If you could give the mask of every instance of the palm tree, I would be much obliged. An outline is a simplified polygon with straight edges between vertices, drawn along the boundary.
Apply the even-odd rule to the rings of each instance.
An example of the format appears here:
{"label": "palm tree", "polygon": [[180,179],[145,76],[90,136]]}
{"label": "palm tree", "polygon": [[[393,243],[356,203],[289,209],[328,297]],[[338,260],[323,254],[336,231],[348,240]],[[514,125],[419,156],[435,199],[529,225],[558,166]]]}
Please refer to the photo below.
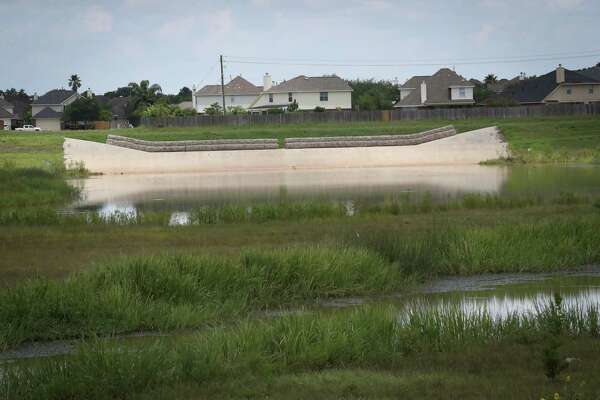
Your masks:
{"label": "palm tree", "polygon": [[71,88],[73,91],[77,91],[81,86],[81,80],[77,74],[73,74],[69,79],[68,83]]}
{"label": "palm tree", "polygon": [[131,93],[135,100],[134,101],[138,104],[150,105],[154,103],[159,95],[162,94],[162,88],[157,84],[152,84],[151,86],[149,80],[142,80],[139,84],[134,82],[129,83],[128,87],[131,89]]}
{"label": "palm tree", "polygon": [[497,82],[497,76],[493,74],[489,74],[485,77],[484,82],[486,86],[494,84]]}

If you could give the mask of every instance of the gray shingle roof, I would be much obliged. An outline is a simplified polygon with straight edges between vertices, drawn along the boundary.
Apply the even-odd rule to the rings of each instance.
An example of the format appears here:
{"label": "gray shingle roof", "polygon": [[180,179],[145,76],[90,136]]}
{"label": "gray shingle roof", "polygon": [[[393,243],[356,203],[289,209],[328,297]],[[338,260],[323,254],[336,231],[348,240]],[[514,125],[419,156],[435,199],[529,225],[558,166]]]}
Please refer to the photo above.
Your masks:
{"label": "gray shingle roof", "polygon": [[61,118],[62,116],[62,112],[58,112],[48,107],[46,107],[36,114],[32,116],[32,117],[36,119],[41,118]]}
{"label": "gray shingle roof", "polygon": [[266,93],[276,93],[299,92],[310,92],[333,91],[353,91],[346,81],[336,76],[312,77],[308,77],[301,75],[290,80],[282,82],[266,91]]}
{"label": "gray shingle roof", "polygon": [[580,74],[596,80],[600,81],[600,63],[598,66],[581,69],[576,71]]}
{"label": "gray shingle roof", "polygon": [[12,107],[13,105],[5,99],[4,98],[0,98],[0,107],[4,108],[7,107]]}
{"label": "gray shingle roof", "polygon": [[60,89],[56,89],[48,92],[33,102],[33,104],[48,105],[62,104],[66,100],[75,94],[76,92],[69,90]]}
{"label": "gray shingle roof", "polygon": [[[225,85],[225,95],[259,95],[262,91],[262,86],[256,86],[250,82],[240,76],[237,76]],[[207,96],[222,95],[221,85],[207,85],[196,91],[196,95],[203,96]]]}
{"label": "gray shingle roof", "polygon": [[94,97],[98,103],[103,107],[109,108],[113,116],[113,117],[118,117],[125,118],[127,115],[127,108],[131,100],[131,97],[110,97],[102,95],[98,95]]}
{"label": "gray shingle roof", "polygon": [[[406,88],[415,88],[405,98],[397,102],[395,106],[400,107],[446,104],[473,104],[474,100],[451,100],[450,95],[450,87],[473,87],[473,84],[455,72],[447,68],[443,68],[431,76],[416,76],[408,80],[406,84],[401,87]],[[422,103],[420,85],[424,80],[427,86],[427,98],[424,104]]]}
{"label": "gray shingle roof", "polygon": [[0,118],[4,119],[9,118],[13,119],[13,115],[6,110],[4,108],[0,107]]}
{"label": "gray shingle roof", "polygon": [[[511,85],[507,86],[501,95],[508,97],[520,103],[538,103],[543,101],[545,97],[549,95],[558,85],[556,81],[556,71],[552,71],[539,77],[526,79]],[[600,83],[598,80],[586,76],[577,72],[565,69],[565,83]]]}

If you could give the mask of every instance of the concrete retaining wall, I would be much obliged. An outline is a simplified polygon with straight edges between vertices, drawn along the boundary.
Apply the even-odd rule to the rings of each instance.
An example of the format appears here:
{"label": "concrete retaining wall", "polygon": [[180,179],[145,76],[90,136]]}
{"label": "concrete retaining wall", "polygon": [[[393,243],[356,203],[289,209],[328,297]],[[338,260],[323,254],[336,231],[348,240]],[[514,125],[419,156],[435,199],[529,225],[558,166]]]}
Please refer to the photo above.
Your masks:
{"label": "concrete retaining wall", "polygon": [[325,168],[359,168],[364,167],[477,164],[483,161],[509,156],[507,146],[496,128],[492,127],[455,135],[426,143],[410,146],[352,147],[336,148],[272,149],[262,150],[159,152],[146,152],[112,145],[74,139],[66,139],[64,145],[65,162],[67,166],[82,163],[90,172],[107,174],[136,173],[220,172],[225,171],[248,171]]}
{"label": "concrete retaining wall", "polygon": [[278,148],[278,144],[277,139],[234,139],[212,140],[165,141],[149,141],[114,135],[109,135],[107,139],[107,144],[148,152],[178,152],[201,151],[245,150],[255,150],[274,149]]}
{"label": "concrete retaining wall", "polygon": [[453,126],[448,126],[414,134],[400,135],[362,136],[332,137],[291,138],[285,139],[284,148],[293,148],[297,149],[306,148],[324,148],[347,147],[364,147],[387,146],[403,146],[416,145],[452,136],[458,134]]}

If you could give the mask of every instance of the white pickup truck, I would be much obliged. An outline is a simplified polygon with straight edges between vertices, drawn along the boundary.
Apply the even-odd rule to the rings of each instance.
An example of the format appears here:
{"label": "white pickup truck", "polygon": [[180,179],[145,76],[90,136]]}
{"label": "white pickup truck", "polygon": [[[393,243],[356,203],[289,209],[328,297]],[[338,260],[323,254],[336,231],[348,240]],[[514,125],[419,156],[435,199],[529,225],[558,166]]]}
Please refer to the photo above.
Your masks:
{"label": "white pickup truck", "polygon": [[38,127],[31,125],[24,125],[24,126],[20,128],[16,128],[16,131],[32,132],[36,131],[37,132],[42,131],[42,129]]}

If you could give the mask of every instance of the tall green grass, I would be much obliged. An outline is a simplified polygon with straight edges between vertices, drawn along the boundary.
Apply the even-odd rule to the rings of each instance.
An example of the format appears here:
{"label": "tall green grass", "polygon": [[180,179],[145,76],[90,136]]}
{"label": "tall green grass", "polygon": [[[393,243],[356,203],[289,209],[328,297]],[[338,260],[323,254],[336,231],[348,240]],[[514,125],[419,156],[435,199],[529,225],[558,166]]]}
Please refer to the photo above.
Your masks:
{"label": "tall green grass", "polygon": [[246,251],[238,258],[221,258],[205,256],[173,256],[134,258],[101,265],[94,269],[74,275],[62,282],[43,279],[34,280],[0,292],[0,349],[27,340],[44,340],[143,330],[171,330],[218,323],[228,318],[239,317],[253,311],[284,306],[322,298],[394,291],[407,284],[400,271],[375,254],[364,249],[310,247],[304,249],[292,248],[268,251]]}
{"label": "tall green grass", "polygon": [[[316,371],[334,368],[394,368],[406,362],[406,357],[414,353],[459,351],[467,346],[518,343],[543,343],[547,331],[555,320],[549,320],[546,306],[536,314],[493,319],[485,312],[467,315],[456,309],[417,311],[403,316],[396,308],[371,306],[330,315],[289,316],[266,322],[244,322],[235,327],[214,329],[174,344],[159,340],[147,347],[128,347],[100,341],[84,346],[72,357],[39,361],[34,363],[5,365],[0,377],[0,392],[8,399],[52,399],[75,398],[98,399],[127,398],[153,389],[173,387],[183,384],[205,385],[209,383],[223,382],[249,375],[265,377],[291,372]],[[561,335],[568,338],[597,337],[600,333],[598,321],[598,306],[579,310],[566,309],[561,312]]]}
{"label": "tall green grass", "polygon": [[[191,211],[187,219],[188,225],[210,225],[252,223],[262,223],[272,221],[297,221],[301,220],[381,215],[408,215],[438,213],[461,210],[496,210],[551,206],[569,206],[590,204],[598,200],[591,197],[578,195],[567,191],[554,196],[546,198],[534,195],[510,197],[487,194],[469,194],[441,199],[433,199],[432,195],[427,193],[412,197],[408,195],[391,196],[380,202],[368,202],[324,201],[318,200],[247,204],[241,203],[230,203],[200,207]],[[116,212],[107,216],[95,211],[58,212],[52,207],[44,206],[17,208],[0,208],[0,224],[9,225],[87,225],[104,224],[127,225],[153,225],[168,226],[171,222],[172,211],[138,211],[134,213]],[[43,193],[33,193],[32,198]]]}
{"label": "tall green grass", "polygon": [[562,269],[600,262],[600,215],[596,217],[559,219],[551,222],[535,224],[501,224],[496,226],[449,228],[443,225],[436,229],[410,236],[403,232],[375,231],[356,232],[338,247],[285,248],[277,250],[248,250],[236,258],[221,258],[206,256],[184,256],[143,257],[108,262],[88,271],[73,275],[65,281],[39,279],[0,291],[0,344],[4,347],[28,340],[41,340],[143,330],[171,330],[217,323],[257,310],[297,304],[319,298],[399,291],[408,285],[444,274],[472,274],[490,272],[544,271]]}
{"label": "tall green grass", "polygon": [[345,240],[349,245],[366,248],[374,251],[393,263],[397,263],[404,272],[425,278],[443,274],[447,275],[498,272],[544,271],[561,269],[600,262],[600,215],[586,218],[574,218],[541,223],[506,224],[500,223],[490,226],[464,227],[452,227],[442,223],[426,232],[408,235],[402,231],[392,232],[373,229],[352,234]]}
{"label": "tall green grass", "polygon": [[70,200],[74,199],[78,194],[78,190],[69,185],[64,181],[62,172],[52,168],[45,169],[33,168],[16,168],[12,163],[4,163],[0,168],[0,211],[11,210],[15,212],[21,209],[31,207],[45,208],[63,204]]}

